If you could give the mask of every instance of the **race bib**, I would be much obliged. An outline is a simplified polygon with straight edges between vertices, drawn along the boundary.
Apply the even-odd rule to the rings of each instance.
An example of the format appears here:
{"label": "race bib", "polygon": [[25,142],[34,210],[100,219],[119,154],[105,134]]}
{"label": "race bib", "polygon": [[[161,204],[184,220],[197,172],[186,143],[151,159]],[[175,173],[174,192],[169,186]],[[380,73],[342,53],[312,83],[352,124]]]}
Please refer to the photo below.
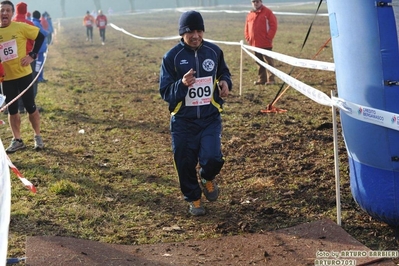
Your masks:
{"label": "race bib", "polygon": [[100,27],[104,27],[105,25],[105,21],[100,21],[99,24]]}
{"label": "race bib", "polygon": [[208,76],[210,77],[196,78],[196,82],[190,87],[189,86],[188,92],[185,98],[185,105],[188,106],[196,106],[209,105],[211,102],[212,97],[214,88],[213,87],[213,80],[212,76]]}
{"label": "race bib", "polygon": [[12,40],[1,43],[0,44],[0,57],[2,62],[4,62],[18,58],[18,52],[16,40]]}
{"label": "race bib", "polygon": [[90,20],[86,20],[86,26],[92,26],[92,21]]}

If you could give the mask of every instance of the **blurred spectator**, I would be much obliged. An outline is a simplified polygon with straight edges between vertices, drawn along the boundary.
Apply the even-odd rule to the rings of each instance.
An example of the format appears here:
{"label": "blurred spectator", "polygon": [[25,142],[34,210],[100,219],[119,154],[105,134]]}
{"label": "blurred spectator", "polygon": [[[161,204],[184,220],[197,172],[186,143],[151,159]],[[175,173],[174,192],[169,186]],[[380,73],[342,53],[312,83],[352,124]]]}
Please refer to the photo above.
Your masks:
{"label": "blurred spectator", "polygon": [[47,42],[48,45],[51,45],[53,40],[53,35],[54,29],[52,21],[52,19],[49,13],[45,11],[42,16],[42,19],[46,20],[48,25],[48,29]]}
{"label": "blurred spectator", "polygon": [[96,24],[99,29],[100,36],[103,46],[105,43],[105,32],[107,24],[107,18],[102,12],[102,10],[99,10],[98,13],[98,15],[96,19]]}
{"label": "blurred spectator", "polygon": [[[44,19],[43,16],[41,16],[40,21],[41,24],[44,30],[48,31],[49,27],[47,20]],[[33,17],[33,14],[32,15]]]}
{"label": "blurred spectator", "polygon": [[95,24],[95,18],[91,15],[89,11],[87,11],[85,16],[83,19],[83,24],[86,28],[86,34],[87,36],[86,41],[87,41],[93,42],[93,27]]}
{"label": "blurred spectator", "polygon": [[[36,67],[35,70],[39,73],[38,82],[46,82],[48,81],[44,79],[43,75],[44,69],[42,68],[40,72],[39,71],[42,66],[43,62],[44,64],[45,53],[47,50],[47,40],[45,39],[39,51],[36,63]],[[35,10],[32,14],[33,20],[34,25],[38,27],[39,28],[41,33],[47,38],[48,32],[42,25],[41,14],[39,11]]]}

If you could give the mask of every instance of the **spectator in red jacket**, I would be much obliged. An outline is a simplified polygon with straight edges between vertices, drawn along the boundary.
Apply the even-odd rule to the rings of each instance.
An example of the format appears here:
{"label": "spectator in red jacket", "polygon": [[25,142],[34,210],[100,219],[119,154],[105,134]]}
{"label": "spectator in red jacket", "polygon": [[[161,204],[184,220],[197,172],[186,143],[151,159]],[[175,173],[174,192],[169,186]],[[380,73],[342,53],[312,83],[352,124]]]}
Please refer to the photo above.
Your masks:
{"label": "spectator in red jacket", "polygon": [[99,29],[100,39],[101,37],[102,45],[106,44],[105,43],[105,32],[107,24],[107,18],[102,12],[102,10],[99,10],[96,19],[96,25]]}
{"label": "spectator in red jacket", "polygon": [[[272,50],[273,46],[273,40],[277,31],[277,21],[276,17],[270,9],[263,5],[262,0],[251,0],[253,9],[249,13],[246,18],[245,31],[245,38],[249,45],[260,48],[268,50]],[[259,66],[258,71],[258,80],[253,83],[256,85],[264,84],[267,85],[271,85],[275,84],[275,78],[274,74],[269,71],[265,71],[267,69],[258,63]],[[270,66],[274,67],[274,59],[270,57],[257,52],[255,52],[255,56],[264,62],[266,61]]]}

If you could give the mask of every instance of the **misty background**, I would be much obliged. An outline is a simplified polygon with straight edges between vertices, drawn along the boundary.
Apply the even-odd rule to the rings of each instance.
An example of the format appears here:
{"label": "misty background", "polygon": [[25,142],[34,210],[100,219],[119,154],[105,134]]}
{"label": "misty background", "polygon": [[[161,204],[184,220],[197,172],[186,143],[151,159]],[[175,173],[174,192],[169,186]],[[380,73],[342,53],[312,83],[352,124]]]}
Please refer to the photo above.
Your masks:
{"label": "misty background", "polygon": [[[197,7],[222,6],[234,6],[232,5],[248,6],[249,10],[251,7],[251,0],[157,0],[153,1],[143,0],[23,0],[28,6],[28,11],[32,13],[35,9],[41,12],[47,11],[54,20],[54,18],[71,17],[83,17],[87,11],[96,11],[100,9],[107,15],[111,9],[113,13],[119,13],[136,12],[141,10],[170,8],[189,7]],[[263,0],[264,5],[275,3],[304,2],[304,0],[273,0],[271,1]],[[22,1],[12,1],[14,5]]]}

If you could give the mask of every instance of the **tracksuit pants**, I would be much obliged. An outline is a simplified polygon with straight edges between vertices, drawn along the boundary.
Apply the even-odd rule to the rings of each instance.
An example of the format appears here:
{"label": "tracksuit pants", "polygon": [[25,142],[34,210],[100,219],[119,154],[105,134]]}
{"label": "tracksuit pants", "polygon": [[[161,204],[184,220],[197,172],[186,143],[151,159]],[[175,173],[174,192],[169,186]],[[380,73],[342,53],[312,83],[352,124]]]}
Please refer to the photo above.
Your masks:
{"label": "tracksuit pants", "polygon": [[209,181],[213,180],[223,167],[224,159],[221,150],[221,144],[222,122],[220,115],[211,117],[191,120],[190,119],[171,117],[170,126],[172,141],[172,147],[174,155],[174,162],[178,175],[181,191],[184,195],[184,199],[189,202],[197,200],[201,198],[202,192],[197,175],[196,166],[199,162],[201,177]]}

